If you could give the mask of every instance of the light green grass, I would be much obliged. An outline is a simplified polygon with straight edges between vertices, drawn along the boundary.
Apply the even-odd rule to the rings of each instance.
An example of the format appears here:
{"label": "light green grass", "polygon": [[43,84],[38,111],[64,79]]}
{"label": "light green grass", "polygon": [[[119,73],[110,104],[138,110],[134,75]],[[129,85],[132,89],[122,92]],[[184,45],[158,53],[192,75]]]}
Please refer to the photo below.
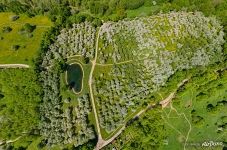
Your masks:
{"label": "light green grass", "polygon": [[[31,64],[33,59],[35,59],[38,53],[39,48],[42,37],[42,36],[46,30],[47,31],[49,27],[53,26],[52,25],[51,21],[46,17],[42,16],[36,16],[32,18],[30,18],[25,15],[20,15],[19,19],[15,21],[11,21],[10,17],[16,15],[12,13],[0,13],[0,21],[1,19],[0,28],[0,37],[4,38],[0,41],[0,64],[14,64],[16,63]],[[36,29],[33,32],[33,37],[28,37],[27,34],[19,34],[19,30],[22,28],[25,23],[29,23],[33,25],[36,25]],[[12,27],[12,31],[8,33],[4,33],[2,32],[2,28],[6,26]],[[12,50],[12,45],[18,45],[21,47],[16,51]]]}
{"label": "light green grass", "polygon": [[127,16],[129,18],[139,17],[144,16],[148,16],[152,15],[155,11],[159,10],[159,7],[161,6],[143,6],[139,8],[134,10],[126,10]]}

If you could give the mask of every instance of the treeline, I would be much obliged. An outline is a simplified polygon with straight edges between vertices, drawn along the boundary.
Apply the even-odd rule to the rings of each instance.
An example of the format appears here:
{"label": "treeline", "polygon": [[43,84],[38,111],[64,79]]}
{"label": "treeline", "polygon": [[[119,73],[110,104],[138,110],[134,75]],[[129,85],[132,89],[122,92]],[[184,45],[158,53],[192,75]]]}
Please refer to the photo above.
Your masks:
{"label": "treeline", "polygon": [[158,106],[148,110],[143,114],[139,117],[134,118],[134,120],[130,120],[130,122],[128,122],[127,127],[112,143],[103,148],[105,150],[120,149],[131,150],[131,149],[135,150],[140,149],[153,150],[160,149],[161,146],[165,143],[166,135],[166,130],[164,126],[164,122],[161,115],[162,115],[160,111],[160,106]]}
{"label": "treeline", "polygon": [[[134,0],[130,1],[124,0],[114,0],[110,1],[106,0],[69,0],[61,0],[63,1],[52,0],[48,1],[44,0],[39,1],[35,0],[28,1],[26,0],[18,0],[16,1],[6,0],[0,3],[0,11],[11,11],[19,14],[24,13],[31,17],[38,14],[44,14],[50,17],[53,22],[70,24],[71,22],[78,23],[82,22],[86,20],[90,21],[94,21],[94,23],[100,24],[100,20],[102,16],[106,16],[106,19],[114,20],[118,20],[126,17],[125,10],[130,9],[135,9],[140,7],[149,1],[147,0]],[[107,16],[112,14],[117,14],[117,17],[113,18],[108,18]],[[68,18],[68,20],[65,19]]]}
{"label": "treeline", "polygon": [[54,0],[29,0],[19,0],[15,1],[9,0],[3,0],[0,4],[0,11],[11,11],[17,13],[24,13],[31,17],[38,14],[43,14],[48,16],[55,23],[69,26],[74,23],[78,23],[86,21],[94,22],[94,25],[99,26],[101,25],[101,20],[107,21],[108,20],[117,21],[127,17],[127,10],[133,10],[139,8],[143,6],[149,7],[154,10],[150,15],[156,14],[160,12],[164,12],[184,10],[189,11],[202,11],[206,16],[212,15],[216,15],[226,26],[227,18],[227,12],[226,14],[227,6],[227,1],[199,0],[153,0],[116,0],[60,0],[62,1]]}

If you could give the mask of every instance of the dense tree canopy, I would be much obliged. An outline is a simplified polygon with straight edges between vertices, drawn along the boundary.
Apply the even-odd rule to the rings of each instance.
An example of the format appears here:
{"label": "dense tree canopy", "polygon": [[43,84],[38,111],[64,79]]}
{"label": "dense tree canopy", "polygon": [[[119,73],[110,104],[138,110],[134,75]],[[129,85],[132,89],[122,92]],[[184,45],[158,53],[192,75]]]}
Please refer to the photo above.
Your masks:
{"label": "dense tree canopy", "polygon": [[32,129],[36,129],[39,122],[39,116],[38,111],[39,103],[41,102],[40,93],[41,89],[37,80],[36,74],[31,70],[26,70],[20,69],[22,70],[12,69],[0,69],[0,91],[1,95],[0,104],[0,114],[1,118],[0,131],[0,140],[7,139],[12,139],[22,135],[25,133],[29,133]]}

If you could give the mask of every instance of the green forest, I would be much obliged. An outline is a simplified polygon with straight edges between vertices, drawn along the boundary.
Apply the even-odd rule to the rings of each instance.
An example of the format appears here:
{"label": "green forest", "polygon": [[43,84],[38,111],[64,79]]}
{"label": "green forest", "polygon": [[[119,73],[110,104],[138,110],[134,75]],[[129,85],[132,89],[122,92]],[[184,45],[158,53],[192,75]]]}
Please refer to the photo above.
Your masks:
{"label": "green forest", "polygon": [[37,77],[34,71],[30,70],[22,69],[0,69],[0,102],[1,126],[0,135],[1,139],[11,139],[13,140],[19,137],[25,141],[21,143],[21,140],[15,147],[19,148],[20,147],[26,147],[30,144],[32,140],[37,138],[39,134],[38,128],[40,116],[39,115],[39,105],[41,102],[41,86],[39,85]]}
{"label": "green forest", "polygon": [[[115,149],[130,150],[151,150],[206,149],[213,142],[214,149],[223,150],[227,149],[227,41],[227,0],[60,0],[0,0],[0,149],[9,150],[50,150],[69,150],[73,149],[86,150],[98,149],[109,150]],[[79,80],[74,72],[68,72],[71,64],[80,64],[84,76]],[[73,91],[77,79],[81,84],[78,91]],[[67,73],[71,76],[73,83],[67,83]],[[160,102],[169,100],[166,105]]]}

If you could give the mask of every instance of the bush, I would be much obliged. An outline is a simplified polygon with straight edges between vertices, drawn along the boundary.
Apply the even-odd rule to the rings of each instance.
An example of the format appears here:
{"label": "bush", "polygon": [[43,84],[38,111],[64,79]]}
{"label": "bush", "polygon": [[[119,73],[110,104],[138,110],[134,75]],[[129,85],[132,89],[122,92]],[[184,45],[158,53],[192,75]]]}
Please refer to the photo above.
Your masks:
{"label": "bush", "polygon": [[84,57],[83,60],[85,64],[88,64],[90,61],[89,57]]}
{"label": "bush", "polygon": [[18,45],[13,45],[12,48],[12,50],[16,51],[17,50],[21,47]]}
{"label": "bush", "polygon": [[27,36],[28,38],[32,38],[33,36],[33,34],[32,33],[28,33]]}
{"label": "bush", "polygon": [[19,16],[17,15],[13,15],[15,16],[11,16],[10,19],[11,21],[15,21],[19,19]]}
{"label": "bush", "polygon": [[36,25],[32,25],[28,23],[27,23],[22,27],[21,31],[25,31],[31,33],[36,29]]}
{"label": "bush", "polygon": [[120,8],[130,9],[131,10],[136,9],[144,5],[144,0],[129,0],[131,1],[125,0],[121,0],[119,4],[120,6]]}
{"label": "bush", "polygon": [[8,26],[6,26],[2,28],[2,32],[4,33],[8,33],[12,31],[12,28]]}

